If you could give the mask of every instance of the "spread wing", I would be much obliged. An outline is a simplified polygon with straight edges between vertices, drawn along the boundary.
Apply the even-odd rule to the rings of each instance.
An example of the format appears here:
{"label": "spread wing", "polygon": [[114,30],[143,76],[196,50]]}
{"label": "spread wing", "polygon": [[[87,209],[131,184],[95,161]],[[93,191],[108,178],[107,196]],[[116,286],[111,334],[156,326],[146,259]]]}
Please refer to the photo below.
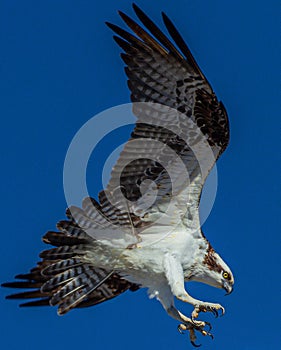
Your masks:
{"label": "spread wing", "polygon": [[170,226],[172,222],[179,220],[189,227],[199,224],[198,209],[202,188],[206,178],[215,162],[225,149],[229,141],[229,127],[227,115],[223,104],[218,101],[212,89],[176,28],[166,15],[162,14],[165,25],[174,42],[173,44],[160,30],[137,6],[133,5],[135,12],[145,29],[123,13],[119,12],[121,17],[135,35],[113,24],[106,23],[118,36],[114,36],[115,40],[124,51],[121,56],[126,65],[125,71],[128,78],[128,85],[131,92],[131,99],[134,104],[133,111],[137,118],[136,126],[117,163],[113,169],[107,189],[109,193],[113,193],[119,185],[120,191],[115,195],[114,204],[123,210],[122,195],[127,198],[131,210],[142,218],[142,228],[162,217],[160,224]]}
{"label": "spread wing", "polygon": [[46,305],[58,306],[58,314],[62,315],[74,308],[92,306],[113,298],[128,290],[136,291],[140,286],[129,282],[121,277],[115,271],[102,269],[85,262],[83,258],[86,253],[89,246],[94,249],[94,240],[82,228],[69,218],[69,221],[60,221],[57,225],[59,232],[48,231],[44,236],[42,240],[46,243],[55,246],[55,248],[43,251],[39,256],[43,259],[39,263],[26,274],[20,274],[15,277],[21,281],[9,282],[1,285],[5,287],[23,289],[29,290],[6,296],[7,299],[22,299],[26,301],[19,306],[29,307],[32,306],[42,306]]}

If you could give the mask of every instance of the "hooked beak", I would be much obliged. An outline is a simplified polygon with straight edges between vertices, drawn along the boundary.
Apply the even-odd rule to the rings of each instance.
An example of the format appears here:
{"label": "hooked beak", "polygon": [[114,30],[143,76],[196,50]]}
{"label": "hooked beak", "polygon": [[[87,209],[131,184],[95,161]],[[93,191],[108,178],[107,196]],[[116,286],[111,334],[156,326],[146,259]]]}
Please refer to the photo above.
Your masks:
{"label": "hooked beak", "polygon": [[233,285],[231,285],[227,282],[224,282],[223,287],[226,292],[226,295],[230,295],[232,293],[233,289]]}

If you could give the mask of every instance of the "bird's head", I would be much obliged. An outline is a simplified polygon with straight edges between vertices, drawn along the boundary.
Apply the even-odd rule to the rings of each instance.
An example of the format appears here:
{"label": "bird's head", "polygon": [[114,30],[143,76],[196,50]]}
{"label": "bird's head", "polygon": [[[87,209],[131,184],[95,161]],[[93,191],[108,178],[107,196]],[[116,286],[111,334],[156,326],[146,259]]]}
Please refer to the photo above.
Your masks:
{"label": "bird's head", "polygon": [[203,261],[203,267],[198,275],[193,277],[192,279],[201,282],[208,284],[214,287],[224,289],[229,295],[233,290],[234,278],[232,273],[230,269],[220,256],[214,250],[210,245],[209,247]]}

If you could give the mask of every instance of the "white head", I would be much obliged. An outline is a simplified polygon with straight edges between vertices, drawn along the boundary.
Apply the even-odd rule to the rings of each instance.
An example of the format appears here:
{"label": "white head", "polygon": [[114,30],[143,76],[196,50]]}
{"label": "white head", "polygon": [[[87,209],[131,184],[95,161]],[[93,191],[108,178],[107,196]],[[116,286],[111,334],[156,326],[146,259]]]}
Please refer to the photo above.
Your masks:
{"label": "white head", "polygon": [[194,274],[192,275],[191,280],[205,283],[217,288],[221,288],[226,290],[227,294],[231,293],[233,289],[234,279],[232,272],[228,266],[219,255],[215,252],[213,248],[209,245],[208,250],[200,267],[196,266],[196,270],[194,270]]}

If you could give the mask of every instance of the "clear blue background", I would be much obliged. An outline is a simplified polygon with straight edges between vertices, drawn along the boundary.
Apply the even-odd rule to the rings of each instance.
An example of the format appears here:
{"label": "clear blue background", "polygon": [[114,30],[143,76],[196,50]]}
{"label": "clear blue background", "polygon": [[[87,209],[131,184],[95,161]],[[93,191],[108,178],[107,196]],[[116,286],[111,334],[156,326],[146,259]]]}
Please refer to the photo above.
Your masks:
{"label": "clear blue background", "polygon": [[[191,285],[189,289],[196,297],[222,303],[227,311],[224,317],[216,320],[210,315],[201,315],[213,323],[215,340],[200,339],[206,349],[276,349],[280,343],[280,253],[280,207],[278,203],[280,175],[280,84],[280,7],[277,1],[227,1],[223,0],[201,1],[182,0],[148,1],[141,0],[137,3],[160,25],[160,11],[164,10],[176,23],[217,94],[227,108],[231,123],[231,144],[218,163],[219,187],[213,211],[204,226],[205,233],[214,246],[226,259],[235,273],[236,283],[234,294],[226,298],[220,290],[198,284]],[[109,107],[129,101],[129,94],[117,45],[113,42],[111,33],[103,22],[107,20],[121,25],[116,10],[120,9],[132,15],[131,1],[57,1],[6,1],[0,3],[1,67],[1,217],[1,241],[0,250],[1,282],[11,280],[15,274],[28,271],[38,260],[37,254],[45,248],[39,237],[48,230],[55,228],[56,221],[64,218],[65,202],[62,183],[63,162],[69,143],[76,132],[90,117]],[[187,337],[177,333],[177,322],[167,316],[158,302],[147,298],[145,291],[124,294],[116,299],[93,308],[73,311],[63,317],[57,317],[55,308],[19,309],[15,301],[4,301],[4,295],[10,291],[1,289],[1,349],[9,349],[118,349],[186,349],[191,348]],[[92,169],[96,175],[92,177],[89,186],[94,197],[101,188],[100,172],[108,151],[105,146],[96,157]],[[183,312],[189,313],[192,308],[188,305],[178,304]]]}

